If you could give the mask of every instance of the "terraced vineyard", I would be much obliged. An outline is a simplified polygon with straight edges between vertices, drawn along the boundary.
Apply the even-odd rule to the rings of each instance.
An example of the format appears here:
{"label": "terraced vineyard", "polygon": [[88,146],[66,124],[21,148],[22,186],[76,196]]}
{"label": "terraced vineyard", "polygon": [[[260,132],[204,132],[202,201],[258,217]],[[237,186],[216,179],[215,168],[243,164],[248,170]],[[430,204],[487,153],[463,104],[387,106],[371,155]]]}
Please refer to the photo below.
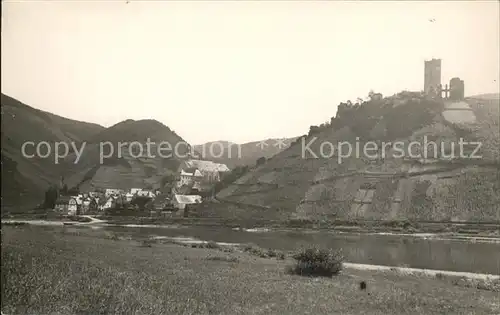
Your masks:
{"label": "terraced vineyard", "polygon": [[[312,141],[311,151],[317,155],[321,152],[320,144],[326,141],[334,144],[340,141],[354,142],[360,140],[349,126],[338,129],[330,128],[304,138],[249,173],[219,193],[218,198],[231,203],[230,207],[220,206],[218,215],[222,217],[238,213],[248,217],[265,218],[271,220],[299,219],[382,220],[450,221],[500,221],[500,183],[498,151],[499,147],[498,100],[467,99],[474,122],[461,123],[449,121],[443,113],[446,106],[429,121],[411,132],[409,136],[393,138],[392,142],[401,141],[407,156],[410,151],[408,144],[412,141],[423,143],[424,137],[439,144],[436,153],[431,146],[426,156],[437,154],[437,159],[398,158],[390,148],[384,156],[370,159],[360,156],[346,158],[340,162],[335,154],[325,158],[315,158],[303,150],[305,145]],[[479,141],[483,144],[481,148],[482,159],[459,158],[443,159],[442,152],[448,153],[461,137],[469,141]],[[410,106],[418,106],[419,102],[414,102],[409,105],[399,105],[398,109]],[[361,147],[366,142],[360,141]]]}

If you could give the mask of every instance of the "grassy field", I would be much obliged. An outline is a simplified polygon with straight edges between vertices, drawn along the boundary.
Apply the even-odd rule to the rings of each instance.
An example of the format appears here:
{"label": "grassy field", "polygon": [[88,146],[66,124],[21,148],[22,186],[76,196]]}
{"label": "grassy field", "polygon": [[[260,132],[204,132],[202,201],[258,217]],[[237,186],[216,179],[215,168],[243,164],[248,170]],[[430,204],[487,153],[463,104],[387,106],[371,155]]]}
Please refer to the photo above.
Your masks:
{"label": "grassy field", "polygon": [[[264,259],[247,253],[223,252],[217,249],[185,247],[173,244],[146,244],[142,242],[101,237],[85,232],[63,232],[57,229],[29,226],[2,226],[2,311],[6,314],[232,314],[458,314],[500,314],[500,301],[498,292],[460,286],[438,278],[368,271],[344,270],[341,274],[332,278],[311,278],[286,274],[286,267],[292,264],[292,260]],[[367,281],[367,290],[359,290],[359,281]]]}

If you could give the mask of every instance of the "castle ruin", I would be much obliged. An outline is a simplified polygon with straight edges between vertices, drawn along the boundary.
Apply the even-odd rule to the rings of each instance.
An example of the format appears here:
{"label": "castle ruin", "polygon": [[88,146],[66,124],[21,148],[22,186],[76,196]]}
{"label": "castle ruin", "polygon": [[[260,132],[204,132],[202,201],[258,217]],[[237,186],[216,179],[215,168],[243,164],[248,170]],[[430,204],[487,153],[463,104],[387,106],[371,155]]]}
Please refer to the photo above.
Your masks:
{"label": "castle ruin", "polygon": [[441,59],[433,59],[431,60],[425,61],[424,82],[424,93],[429,96],[435,98],[451,100],[455,100],[456,101],[464,99],[464,81],[457,77],[452,78],[449,83],[444,86],[441,83]]}
{"label": "castle ruin", "polygon": [[424,83],[424,94],[432,96],[437,96],[438,90],[441,83],[441,59],[433,59],[425,62]]}

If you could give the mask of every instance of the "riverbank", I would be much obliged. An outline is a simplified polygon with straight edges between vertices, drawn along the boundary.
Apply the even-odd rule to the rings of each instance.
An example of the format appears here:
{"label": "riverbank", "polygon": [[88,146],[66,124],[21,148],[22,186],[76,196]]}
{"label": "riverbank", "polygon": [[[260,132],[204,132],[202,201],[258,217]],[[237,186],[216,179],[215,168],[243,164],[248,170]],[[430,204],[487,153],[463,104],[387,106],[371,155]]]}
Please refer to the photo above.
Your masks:
{"label": "riverbank", "polygon": [[[196,248],[161,242],[145,243],[127,239],[92,237],[83,232],[56,232],[48,227],[20,226],[4,226],[2,230],[2,280],[2,311],[7,314],[20,313],[53,313],[60,314],[83,313],[200,314],[367,314],[492,314],[500,312],[498,292],[460,285],[439,277],[407,275],[399,272],[346,269],[338,276],[331,278],[310,278],[288,275],[285,268],[293,262],[289,259],[261,258],[247,252],[225,251],[218,248]],[[360,281],[366,281],[367,290],[359,290]]]}
{"label": "riverbank", "polygon": [[[114,216],[92,215],[87,217],[114,225],[126,226],[137,225],[152,226],[173,225],[219,227],[225,227],[243,230],[283,229],[306,230],[328,230],[342,232],[367,233],[386,233],[409,234],[425,233],[434,234],[448,234],[481,237],[500,237],[500,222],[423,222],[401,221],[373,221],[368,220],[346,221],[339,220],[333,221],[292,220],[284,221],[254,220],[243,220],[219,218],[188,218],[145,216]],[[21,222],[37,220],[44,220],[56,222],[69,222],[68,217],[55,213],[47,214],[22,214],[2,216],[2,222]]]}

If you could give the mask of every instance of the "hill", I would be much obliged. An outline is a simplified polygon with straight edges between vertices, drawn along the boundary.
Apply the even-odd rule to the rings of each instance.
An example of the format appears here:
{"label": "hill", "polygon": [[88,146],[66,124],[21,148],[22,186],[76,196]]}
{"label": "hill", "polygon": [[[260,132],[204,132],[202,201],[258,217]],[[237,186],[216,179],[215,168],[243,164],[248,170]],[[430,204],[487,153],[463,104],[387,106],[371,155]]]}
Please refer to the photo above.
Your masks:
{"label": "hill", "polygon": [[[203,215],[247,219],[288,220],[292,219],[387,220],[444,221],[500,221],[499,128],[499,100],[470,98],[462,102],[436,101],[428,99],[419,93],[403,92],[391,97],[380,99],[373,99],[359,104],[343,103],[339,105],[337,116],[332,118],[331,124],[320,127],[312,126],[309,132],[288,148],[274,156],[263,165],[255,168],[218,193],[217,198],[226,205],[207,210]],[[397,155],[394,147],[374,154],[352,154],[339,160],[339,146],[335,146],[331,155],[331,144],[350,143],[354,148],[357,142],[361,150],[367,142],[382,142],[401,143],[405,155]],[[452,143],[458,143],[461,137],[468,141],[481,142],[481,159],[463,158],[448,158]],[[437,151],[430,147],[426,158],[415,156],[423,152],[422,147],[410,156],[411,142],[423,143],[424,136],[440,145]]]}
{"label": "hill", "polygon": [[[108,128],[95,124],[72,120],[33,108],[10,97],[2,94],[2,207],[14,211],[26,211],[42,201],[44,192],[52,185],[59,185],[62,179],[69,188],[77,187],[84,191],[96,188],[131,188],[160,187],[166,177],[176,171],[180,162],[190,151],[188,144],[171,129],[155,120],[126,120]],[[24,157],[21,152],[22,144],[28,141],[36,143],[43,141],[48,142],[52,148],[51,154],[46,158],[33,157],[33,158]],[[55,164],[54,142],[75,143],[77,150],[81,150],[81,155],[70,148],[70,155]],[[157,151],[161,142],[167,143],[167,150]],[[126,143],[118,152],[120,143]],[[28,154],[32,154],[34,149],[30,147]],[[133,142],[138,142],[131,146],[127,145]],[[101,157],[101,145],[104,153]],[[108,152],[112,146],[114,152]],[[148,157],[148,140],[150,153]]]}
{"label": "hill", "polygon": [[[155,120],[126,120],[99,132],[86,141],[85,151],[76,164],[77,154],[72,154],[64,161],[67,171],[64,176],[66,184],[70,187],[77,187],[85,191],[97,188],[114,188],[127,189],[135,187],[142,188],[162,188],[162,179],[176,172],[181,160],[187,157],[191,149],[184,140],[168,127]],[[163,150],[159,150],[161,142]]]}
{"label": "hill", "polygon": [[63,141],[69,143],[73,141],[79,142],[94,135],[105,129],[100,125],[72,120],[33,108],[9,96],[1,94],[1,108],[2,112],[1,119],[2,161],[2,207],[24,204],[31,204],[39,202],[42,195],[49,185],[58,181],[58,177],[61,170],[60,165],[55,165],[52,153],[47,159],[36,158],[27,158],[22,156],[21,149],[24,142],[31,141],[37,143],[44,141],[51,143]]}
{"label": "hill", "polygon": [[498,93],[488,93],[486,94],[482,94],[471,96],[470,96],[467,98],[474,99],[493,100],[497,100],[500,99],[500,94]]}
{"label": "hill", "polygon": [[278,139],[269,139],[239,144],[227,141],[216,141],[194,146],[194,149],[199,153],[201,158],[219,163],[225,164],[232,169],[237,166],[252,166],[256,164],[257,159],[264,157],[264,158],[268,159],[285,149],[294,141],[298,138],[296,137],[292,138]]}

